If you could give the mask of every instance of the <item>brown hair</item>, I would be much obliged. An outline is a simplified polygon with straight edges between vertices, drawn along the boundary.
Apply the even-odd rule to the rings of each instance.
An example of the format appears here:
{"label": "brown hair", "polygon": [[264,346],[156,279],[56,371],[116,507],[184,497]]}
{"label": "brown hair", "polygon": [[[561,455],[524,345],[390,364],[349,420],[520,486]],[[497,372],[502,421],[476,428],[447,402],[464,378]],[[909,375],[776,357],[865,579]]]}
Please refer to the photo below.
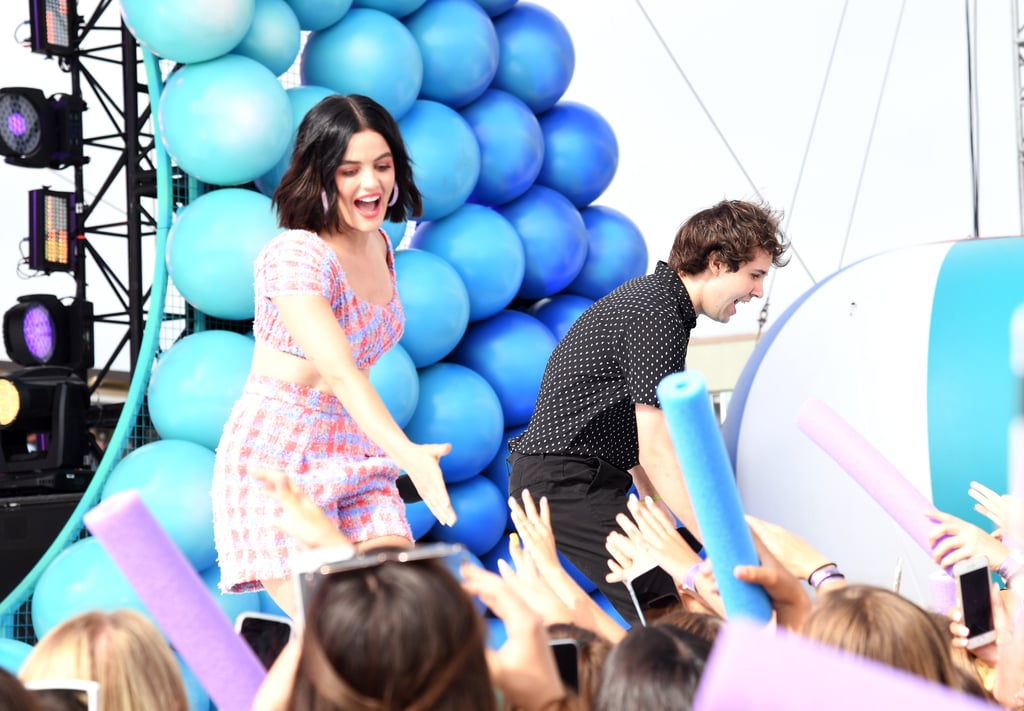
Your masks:
{"label": "brown hair", "polygon": [[701,273],[714,259],[723,262],[731,272],[737,271],[741,265],[754,259],[759,249],[767,252],[776,268],[786,264],[784,256],[788,243],[780,227],[780,214],[763,204],[733,200],[723,201],[692,216],[678,229],[668,259],[668,266],[678,272],[691,275]]}

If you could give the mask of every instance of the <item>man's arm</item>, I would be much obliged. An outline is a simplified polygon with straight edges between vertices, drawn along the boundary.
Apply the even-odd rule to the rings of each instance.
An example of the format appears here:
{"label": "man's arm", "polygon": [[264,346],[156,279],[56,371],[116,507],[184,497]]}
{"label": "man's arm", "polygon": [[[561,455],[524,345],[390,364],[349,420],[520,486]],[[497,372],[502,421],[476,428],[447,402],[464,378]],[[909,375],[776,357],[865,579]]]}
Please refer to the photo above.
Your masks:
{"label": "man's arm", "polygon": [[659,495],[662,501],[685,527],[699,539],[700,533],[690,499],[670,436],[666,420],[661,410],[650,405],[636,404],[635,408],[639,449],[640,466],[631,470],[640,496]]}

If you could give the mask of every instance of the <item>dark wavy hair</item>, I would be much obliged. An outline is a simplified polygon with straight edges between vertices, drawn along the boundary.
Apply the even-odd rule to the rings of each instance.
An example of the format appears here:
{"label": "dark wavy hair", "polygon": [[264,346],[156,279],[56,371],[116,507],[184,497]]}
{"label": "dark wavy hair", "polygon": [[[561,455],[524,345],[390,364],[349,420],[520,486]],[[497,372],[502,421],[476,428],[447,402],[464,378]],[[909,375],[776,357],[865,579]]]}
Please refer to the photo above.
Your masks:
{"label": "dark wavy hair", "polygon": [[781,214],[762,204],[734,200],[724,201],[691,216],[677,231],[668,259],[668,265],[675,271],[693,275],[702,272],[715,259],[723,261],[731,272],[737,271],[741,265],[754,259],[758,250],[767,251],[775,267],[781,267],[789,260],[783,256],[789,244],[780,227]]}
{"label": "dark wavy hair", "polygon": [[[379,133],[388,144],[394,164],[396,184],[399,190],[398,202],[387,209],[386,220],[399,223],[422,214],[422,197],[414,182],[412,166],[397,123],[387,110],[371,98],[359,94],[343,95],[338,94],[326,97],[309,110],[300,124],[289,166],[273,195],[272,201],[278,212],[280,226],[286,229],[303,229],[318,233],[325,229],[340,230],[344,228],[337,207],[337,194],[334,176],[345,155],[352,135],[366,129]],[[326,194],[328,205],[325,211],[322,193]],[[382,196],[386,202],[391,196]]]}
{"label": "dark wavy hair", "polygon": [[497,703],[486,665],[484,624],[472,601],[446,567],[436,559],[404,562],[387,561],[372,567],[326,576],[308,609],[301,654],[289,708],[298,711],[461,711],[465,709],[496,711]]}

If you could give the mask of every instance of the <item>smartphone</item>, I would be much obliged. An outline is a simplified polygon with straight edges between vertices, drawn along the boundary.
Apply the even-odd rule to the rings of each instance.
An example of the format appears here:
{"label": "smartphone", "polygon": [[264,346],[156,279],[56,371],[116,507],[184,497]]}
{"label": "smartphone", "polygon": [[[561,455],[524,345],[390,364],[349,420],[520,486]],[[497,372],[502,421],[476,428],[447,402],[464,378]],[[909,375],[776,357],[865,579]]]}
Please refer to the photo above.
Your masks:
{"label": "smartphone", "polygon": [[55,680],[37,680],[24,682],[25,688],[31,691],[39,700],[42,708],[79,709],[83,711],[99,711],[99,685],[97,681],[76,679],[57,679]]}
{"label": "smartphone", "polygon": [[283,616],[248,611],[242,613],[236,618],[235,629],[255,653],[265,668],[269,669],[284,648],[293,636],[293,626],[290,619]]}
{"label": "smartphone", "polygon": [[680,601],[675,589],[674,583],[665,571],[655,564],[649,568],[632,572],[625,582],[629,594],[642,625],[646,627],[648,623],[646,611],[663,608]]}
{"label": "smartphone", "polygon": [[551,639],[549,645],[554,655],[557,667],[563,684],[574,692],[579,692],[579,643],[576,639],[568,638]]}
{"label": "smartphone", "polygon": [[953,573],[956,583],[957,600],[963,612],[963,623],[969,630],[967,649],[973,649],[995,641],[996,636],[991,599],[991,577],[988,558],[982,554],[954,564]]}

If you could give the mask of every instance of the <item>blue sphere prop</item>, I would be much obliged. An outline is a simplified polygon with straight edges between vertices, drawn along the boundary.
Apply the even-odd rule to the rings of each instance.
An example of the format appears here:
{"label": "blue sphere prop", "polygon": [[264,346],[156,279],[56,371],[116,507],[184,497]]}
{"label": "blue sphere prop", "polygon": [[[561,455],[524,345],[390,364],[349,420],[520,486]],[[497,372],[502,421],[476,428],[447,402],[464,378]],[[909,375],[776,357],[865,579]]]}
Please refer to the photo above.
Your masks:
{"label": "blue sphere prop", "polygon": [[592,108],[575,102],[561,102],[541,115],[539,121],[544,137],[545,150],[543,164],[536,182],[556,190],[567,197],[578,207],[585,207],[605,191],[614,176],[618,163],[618,143],[608,122]]}
{"label": "blue sphere prop", "polygon": [[414,105],[420,91],[423,78],[423,60],[415,39],[402,22],[386,13],[371,9],[356,8],[351,10],[336,24],[310,34],[301,57],[302,84],[328,87],[341,94],[361,94],[371,97],[383,106],[398,120]]}
{"label": "blue sphere prop", "polygon": [[488,319],[472,324],[450,358],[453,363],[459,363],[479,373],[493,388],[500,400],[506,428],[528,423],[533,410],[547,361],[557,342],[548,328],[536,318],[520,311],[505,310]]}
{"label": "blue sphere prop", "polygon": [[423,443],[452,443],[451,452],[439,461],[446,482],[459,482],[479,474],[493,458],[501,443],[504,429],[502,406],[496,393],[484,377],[467,367],[451,363],[437,363],[420,370],[420,393],[416,410],[404,429],[410,440]]}
{"label": "blue sphere prop", "polygon": [[152,372],[148,392],[148,403],[153,424],[162,438],[189,441],[213,451],[218,445],[222,431],[232,408],[241,394],[252,359],[255,341],[240,334],[222,330],[209,330],[189,335],[177,342],[157,360]]}
{"label": "blue sphere prop", "polygon": [[553,296],[537,301],[526,309],[526,313],[535,317],[543,323],[550,329],[557,341],[561,341],[576,320],[589,306],[593,304],[593,300],[586,297],[568,293],[560,293]]}
{"label": "blue sphere prop", "polygon": [[255,11],[255,0],[217,0],[216,12],[212,11],[208,0],[121,0],[120,5],[123,20],[140,45],[159,57],[182,64],[204,62],[226,54],[241,42],[252,23]]}
{"label": "blue sphere prop", "polygon": [[214,544],[212,500],[209,493],[212,485],[215,454],[209,449],[189,441],[164,439],[151,442],[132,451],[115,466],[104,485],[100,498],[105,499],[128,490],[136,490],[143,502],[169,537],[197,571],[206,569],[216,563],[216,552]]}
{"label": "blue sphere prop", "polygon": [[355,0],[352,6],[373,9],[384,12],[397,18],[402,18],[413,13],[423,6],[426,0]]}
{"label": "blue sphere prop", "polygon": [[473,130],[481,151],[480,176],[469,198],[473,202],[491,206],[501,205],[522,195],[534,182],[542,169],[544,154],[544,139],[538,118],[523,101],[507,92],[492,88],[460,111]]}
{"label": "blue sphere prop", "polygon": [[221,578],[220,566],[215,564],[199,573],[200,578],[211,595],[229,620],[234,623],[238,616],[246,612],[261,612],[261,599],[259,593],[255,591],[238,594],[227,594],[220,591],[219,586]]}
{"label": "blue sphere prop", "polygon": [[204,194],[179,211],[168,235],[166,258],[169,275],[182,296],[197,309],[211,316],[232,320],[251,319],[254,315],[254,261],[265,244],[281,231],[270,198],[256,191],[238,188],[224,188]]}
{"label": "blue sphere prop", "polygon": [[505,561],[510,567],[514,567],[509,550],[510,543],[507,536],[502,536],[491,550],[481,555],[481,560],[483,567],[492,572],[500,575],[499,560]]}
{"label": "blue sphere prop", "polygon": [[489,16],[493,18],[505,12],[515,5],[518,0],[476,0],[481,7],[487,12]]}
{"label": "blue sphere prop", "polygon": [[19,640],[8,638],[2,638],[0,641],[0,667],[12,675],[17,676],[20,669],[33,647],[27,643]]}
{"label": "blue sphere prop", "polygon": [[273,599],[265,589],[261,589],[256,593],[260,601],[260,606],[259,611],[265,614],[284,616],[289,616]]}
{"label": "blue sphere prop", "polygon": [[508,485],[509,467],[507,460],[509,454],[508,441],[522,433],[526,429],[526,425],[522,424],[506,429],[502,439],[502,443],[493,459],[481,473],[490,480],[502,491],[507,493],[509,489]]}
{"label": "blue sphere prop", "polygon": [[626,216],[618,210],[601,206],[590,206],[580,211],[587,229],[588,248],[585,263],[577,276],[564,290],[573,294],[578,294],[593,300],[601,298],[628,280],[645,274],[648,266],[648,253],[646,243],[638,227]]}
{"label": "blue sphere prop", "polygon": [[524,299],[539,299],[560,292],[577,277],[585,262],[587,249],[587,232],[582,216],[572,203],[560,193],[544,186],[534,185],[521,197],[496,209],[514,226],[522,241],[526,257],[526,267],[523,282],[517,296]]}
{"label": "blue sphere prop", "polygon": [[432,513],[424,501],[415,501],[417,502],[406,503],[406,516],[411,528],[414,540],[418,540],[427,534],[437,522],[436,518]]}
{"label": "blue sphere prop", "polygon": [[417,41],[423,58],[424,72],[420,98],[437,101],[458,109],[479,97],[489,86],[496,73],[499,59],[498,39],[491,19],[474,0],[431,0],[404,22]]}
{"label": "blue sphere prop", "polygon": [[336,23],[343,18],[352,6],[352,0],[286,0],[296,16],[302,30],[313,31],[322,30]]}
{"label": "blue sphere prop", "polygon": [[400,343],[419,369],[435,363],[449,354],[463,336],[469,321],[470,308],[468,291],[457,271],[444,259],[430,252],[412,248],[396,250],[395,255],[396,282],[406,318],[405,328]]}
{"label": "blue sphere prop", "polygon": [[311,108],[325,98],[335,94],[334,90],[323,87],[309,85],[292,87],[285,90],[291,110],[293,122],[293,129],[287,147],[273,167],[267,172],[255,179],[256,187],[265,195],[272,197],[290,163],[295,144],[298,129],[305,116]]}
{"label": "blue sphere prop", "polygon": [[436,524],[430,532],[431,538],[441,541],[464,544],[471,553],[482,555],[494,548],[505,533],[505,524],[508,518],[507,495],[503,493],[489,480],[481,476],[475,476],[467,480],[450,485],[449,490],[452,505],[459,520],[451,527]]}
{"label": "blue sphere prop", "polygon": [[465,202],[476,184],[480,173],[481,160],[480,149],[472,129],[457,111],[439,102],[418,99],[398,123],[413,166],[416,184],[423,196],[423,209],[422,220],[436,220],[452,213]]}
{"label": "blue sphere prop", "polygon": [[217,711],[212,705],[209,696],[199,681],[195,674],[185,662],[181,655],[176,652],[174,654],[182,679],[188,704],[189,711]]}
{"label": "blue sphere prop", "polygon": [[148,611],[128,581],[102,547],[98,539],[89,537],[74,542],[57,555],[39,577],[32,597],[32,622],[35,635],[40,638],[66,619],[87,611],[98,610],[110,612],[122,608],[134,610],[148,616]]}
{"label": "blue sphere prop", "polygon": [[437,254],[453,266],[463,280],[469,295],[471,322],[490,317],[510,304],[520,289],[525,272],[525,253],[518,234],[510,223],[492,208],[474,204],[465,204],[449,215],[439,220],[421,224],[410,240],[410,246]]}
{"label": "blue sphere prop", "polygon": [[301,32],[298,20],[294,12],[285,0],[256,0],[255,11],[252,23],[245,36],[232,52],[255,60],[267,67],[276,76],[280,76],[290,68],[297,58],[301,44]]}
{"label": "blue sphere prop", "polygon": [[492,84],[493,88],[505,90],[521,99],[537,114],[554,106],[569,86],[575,67],[575,55],[571,38],[564,24],[550,11],[538,5],[520,2],[493,21],[499,40],[500,59],[498,69]]}
{"label": "blue sphere prop", "polygon": [[507,631],[504,622],[501,618],[489,616],[485,618],[486,632],[485,644],[487,649],[497,651],[504,645],[508,638]]}
{"label": "blue sphere prop", "polygon": [[217,185],[236,185],[251,181],[270,170],[286,150],[293,128],[291,112],[285,90],[272,72],[253,58],[230,54],[205,62],[182,66],[169,76],[158,105],[158,119],[162,141],[169,154],[185,172],[204,182]]}
{"label": "blue sphere prop", "polygon": [[417,368],[411,357],[399,343],[383,354],[371,368],[369,377],[370,381],[380,396],[392,417],[400,427],[404,427],[411,418],[416,408],[419,396],[419,378]]}
{"label": "blue sphere prop", "polygon": [[405,221],[398,223],[385,220],[382,225],[382,228],[387,235],[392,245],[397,247],[402,244],[409,226],[409,221]]}

